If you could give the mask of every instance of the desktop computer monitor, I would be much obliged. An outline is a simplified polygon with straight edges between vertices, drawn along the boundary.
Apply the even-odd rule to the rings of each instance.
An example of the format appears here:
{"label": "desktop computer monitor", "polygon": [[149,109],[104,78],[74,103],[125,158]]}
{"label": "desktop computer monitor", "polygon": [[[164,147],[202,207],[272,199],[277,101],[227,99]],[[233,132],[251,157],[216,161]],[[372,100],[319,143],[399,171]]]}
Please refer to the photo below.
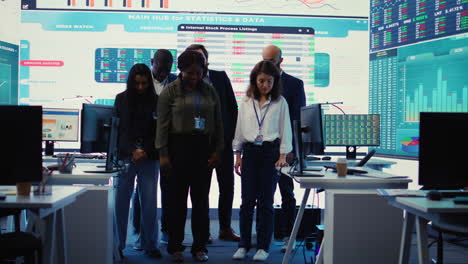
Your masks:
{"label": "desktop computer monitor", "polygon": [[467,159],[463,151],[468,149],[468,139],[467,135],[468,127],[468,113],[449,113],[421,112],[419,129],[420,135],[419,168],[419,175],[418,179],[419,185],[422,185],[424,189],[455,189],[468,186]]}
{"label": "desktop computer monitor", "polygon": [[14,185],[18,182],[40,182],[42,179],[42,140],[41,136],[42,130],[42,106],[0,106],[0,122],[3,126],[0,130],[0,144],[4,153],[0,161],[0,185]]}
{"label": "desktop computer monitor", "polygon": [[300,119],[302,134],[302,147],[303,155],[315,154],[316,155],[323,155],[325,146],[324,143],[324,138],[322,124],[322,111],[321,104],[313,104],[301,108]]}
{"label": "desktop computer monitor", "polygon": [[326,146],[346,146],[346,155],[348,159],[356,159],[356,146],[380,146],[380,115],[376,114],[358,114],[336,115],[327,114],[325,116],[324,126],[326,142]]}
{"label": "desktop computer monitor", "polygon": [[79,110],[77,109],[44,108],[43,107],[42,118],[42,140],[46,142],[45,153],[47,155],[53,155],[54,149],[54,141],[61,141],[78,142],[79,136]]}
{"label": "desktop computer monitor", "polygon": [[81,119],[81,138],[80,153],[107,153],[105,170],[101,172],[112,172],[117,158],[117,143],[118,125],[119,119],[113,116],[113,106],[93,104],[83,104]]}
{"label": "desktop computer monitor", "polygon": [[303,150],[302,137],[302,133],[301,124],[299,120],[293,120],[293,125],[294,145],[294,152],[297,164],[296,162],[295,166],[295,170],[300,173],[303,173],[305,168]]}

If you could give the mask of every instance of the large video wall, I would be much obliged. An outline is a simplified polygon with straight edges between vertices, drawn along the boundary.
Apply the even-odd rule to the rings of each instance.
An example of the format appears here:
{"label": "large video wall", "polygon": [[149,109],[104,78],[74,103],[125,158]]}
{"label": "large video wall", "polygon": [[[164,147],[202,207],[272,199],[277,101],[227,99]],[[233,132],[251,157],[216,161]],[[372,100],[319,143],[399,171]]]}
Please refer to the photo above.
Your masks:
{"label": "large video wall", "polygon": [[[363,8],[365,12],[350,12],[349,1],[322,1],[310,5],[309,12],[311,16],[292,14],[295,10],[281,6],[269,5],[269,13],[260,5],[241,9],[238,1],[222,1],[224,6],[227,2],[232,2],[231,8],[221,8],[217,3],[219,13],[186,13],[176,8],[182,1],[169,1],[169,8],[158,8],[160,1],[148,1],[151,8],[142,8],[143,1],[130,1],[132,6],[124,8],[121,1],[91,1],[69,1],[42,1],[23,0],[20,26],[21,40],[19,104],[38,104],[46,107],[81,108],[82,103],[97,103],[112,104],[116,94],[125,89],[126,73],[135,62],[149,63],[153,52],[161,48],[169,49],[176,57],[191,43],[203,44],[208,48],[210,69],[225,70],[230,78],[239,102],[247,87],[249,73],[256,62],[260,61],[262,48],[273,43],[283,49],[283,70],[304,80],[308,104],[319,102],[344,102],[343,107],[346,111],[356,113],[368,113],[368,18],[354,16],[368,12],[368,4]],[[112,3],[112,13],[101,5]],[[244,14],[238,13],[247,9],[251,11]],[[282,15],[268,15],[274,11]],[[368,1],[357,1],[357,6]],[[290,5],[288,1],[275,1]],[[353,16],[343,17],[344,12]],[[265,1],[250,1],[257,4]],[[314,16],[320,13],[325,16]]]}
{"label": "large video wall", "polygon": [[17,35],[20,17],[20,3],[15,1],[0,1],[0,16],[1,20],[0,25],[0,105],[16,105],[18,102],[18,76],[19,40]]}
{"label": "large video wall", "polygon": [[439,0],[420,0],[412,1],[406,0],[390,1],[372,0],[371,4],[370,27],[370,57],[369,112],[381,115],[381,146],[377,148],[377,153],[408,157],[417,157],[419,149],[419,112],[468,112],[468,76],[466,72],[468,65],[468,0],[443,1]]}

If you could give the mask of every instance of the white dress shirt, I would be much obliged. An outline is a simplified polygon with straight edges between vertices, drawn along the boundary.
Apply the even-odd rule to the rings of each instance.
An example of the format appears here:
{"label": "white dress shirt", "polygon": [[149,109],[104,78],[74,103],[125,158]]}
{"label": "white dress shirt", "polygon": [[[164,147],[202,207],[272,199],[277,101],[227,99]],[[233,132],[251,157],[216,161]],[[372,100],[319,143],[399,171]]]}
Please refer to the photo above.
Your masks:
{"label": "white dress shirt", "polygon": [[159,82],[151,73],[151,75],[153,79],[154,87],[157,95],[159,96],[164,88],[168,83],[168,76],[161,82]]}
{"label": "white dress shirt", "polygon": [[[242,150],[243,143],[249,142],[253,143],[259,134],[263,135],[263,142],[271,142],[277,139],[280,140],[280,154],[286,154],[292,151],[292,134],[288,107],[287,102],[283,96],[281,96],[275,101],[268,100],[261,108],[258,100],[245,96],[242,101],[239,110],[236,128],[235,135],[232,145],[234,150],[238,152]],[[259,132],[259,126],[252,101],[254,102],[259,120],[265,115],[261,130]]]}

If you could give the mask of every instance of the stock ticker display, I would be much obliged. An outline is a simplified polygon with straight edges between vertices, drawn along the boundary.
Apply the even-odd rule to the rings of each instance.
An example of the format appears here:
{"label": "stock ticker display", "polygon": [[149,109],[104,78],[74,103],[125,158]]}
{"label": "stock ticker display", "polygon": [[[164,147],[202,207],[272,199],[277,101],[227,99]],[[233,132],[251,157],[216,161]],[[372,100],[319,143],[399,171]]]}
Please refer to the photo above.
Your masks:
{"label": "stock ticker display", "polygon": [[468,112],[468,76],[466,72],[468,65],[468,36],[466,32],[468,28],[468,0],[458,0],[450,1],[444,0],[386,1],[371,1],[371,33],[369,75],[369,113],[381,115],[381,143],[376,153],[417,158],[419,150],[419,112]]}
{"label": "stock ticker display", "polygon": [[468,32],[468,0],[371,0],[370,31],[370,48],[371,52],[405,45],[422,41],[434,39],[461,33]]}

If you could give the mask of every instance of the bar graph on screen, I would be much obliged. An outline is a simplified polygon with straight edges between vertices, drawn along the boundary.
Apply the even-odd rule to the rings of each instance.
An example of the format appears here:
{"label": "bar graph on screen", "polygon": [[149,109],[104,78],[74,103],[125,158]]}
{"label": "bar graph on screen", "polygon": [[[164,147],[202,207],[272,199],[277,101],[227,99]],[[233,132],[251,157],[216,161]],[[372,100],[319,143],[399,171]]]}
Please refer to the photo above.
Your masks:
{"label": "bar graph on screen", "polygon": [[200,12],[249,14],[302,15],[311,16],[315,15],[326,16],[350,16],[364,18],[368,16],[369,7],[366,1],[332,0],[221,0],[205,0],[201,1],[187,0],[21,0],[23,10],[44,9],[51,10],[55,9],[60,10],[73,10],[82,9],[98,11],[116,10],[123,11],[127,10],[144,12],[153,11],[192,12]]}
{"label": "bar graph on screen", "polygon": [[39,8],[75,8],[98,9],[103,8],[134,9],[148,9],[152,7],[155,3],[159,4],[154,6],[160,6],[160,8],[169,8],[169,0],[64,0],[50,0],[46,2],[42,1],[36,1]]}
{"label": "bar graph on screen", "polygon": [[468,49],[464,48],[453,49],[449,54],[435,56],[428,54],[407,57],[405,62],[400,64],[400,84],[405,94],[403,99],[404,117],[404,122],[419,122],[419,112],[468,112],[468,82],[465,76],[465,70],[468,66]]}

